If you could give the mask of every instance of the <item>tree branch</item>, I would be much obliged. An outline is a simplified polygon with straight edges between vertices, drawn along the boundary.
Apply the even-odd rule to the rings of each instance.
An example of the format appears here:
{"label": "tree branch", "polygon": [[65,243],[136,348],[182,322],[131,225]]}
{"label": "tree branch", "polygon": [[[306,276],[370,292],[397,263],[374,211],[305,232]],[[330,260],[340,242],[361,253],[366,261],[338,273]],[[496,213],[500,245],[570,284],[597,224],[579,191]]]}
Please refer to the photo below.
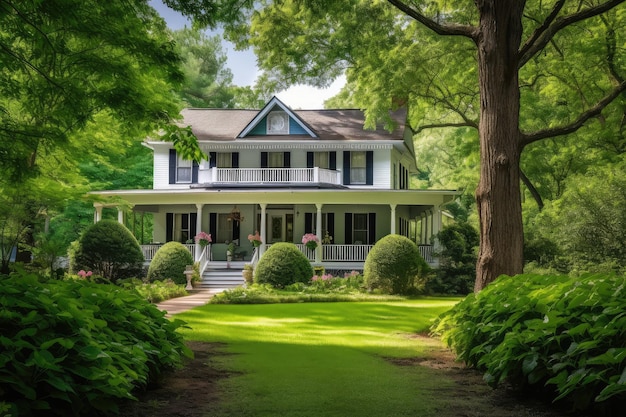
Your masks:
{"label": "tree branch", "polygon": [[535,29],[531,36],[524,44],[520,50],[519,56],[523,57],[527,52],[530,48],[548,29],[562,8],[566,0],[559,0],[554,6],[552,10],[548,16],[540,26]]}
{"label": "tree branch", "polygon": [[542,130],[528,134],[522,133],[520,143],[522,148],[531,143],[547,138],[565,135],[574,132],[583,126],[588,120],[601,114],[601,111],[626,90],[626,81],[622,81],[606,96],[597,103],[597,104],[581,114],[576,120],[568,125],[549,129]]}
{"label": "tree branch", "polygon": [[552,12],[546,19],[546,23],[551,19],[555,19],[546,26],[545,23],[536,30],[528,41],[524,45],[520,51],[519,55],[520,57],[518,67],[520,68],[534,56],[543,49],[560,30],[568,26],[578,22],[601,14],[613,8],[622,3],[626,0],[609,0],[600,4],[577,12],[567,16],[555,18],[556,14],[560,11],[560,0],[554,7]]}
{"label": "tree branch", "polygon": [[527,177],[524,173],[520,168],[519,172],[520,178],[521,180],[528,189],[538,205],[539,211],[542,211],[544,204],[541,196],[536,188],[532,183],[528,177]]}
{"label": "tree branch", "polygon": [[414,134],[417,134],[427,129],[438,128],[452,128],[469,127],[473,128],[478,129],[478,124],[470,121],[458,123],[439,123],[423,125],[416,129],[412,129]]}
{"label": "tree branch", "polygon": [[477,28],[471,26],[454,24],[442,25],[427,17],[419,11],[412,8],[402,1],[396,0],[388,0],[389,3],[408,16],[440,35],[453,36],[464,36],[476,40],[478,36]]}

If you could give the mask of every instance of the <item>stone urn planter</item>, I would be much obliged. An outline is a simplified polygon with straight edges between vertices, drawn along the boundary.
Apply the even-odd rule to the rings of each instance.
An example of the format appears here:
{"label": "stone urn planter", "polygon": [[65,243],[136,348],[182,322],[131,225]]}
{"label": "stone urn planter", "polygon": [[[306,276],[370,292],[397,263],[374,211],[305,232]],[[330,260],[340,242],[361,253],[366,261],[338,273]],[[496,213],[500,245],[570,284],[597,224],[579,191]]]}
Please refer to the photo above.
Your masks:
{"label": "stone urn planter", "polygon": [[252,265],[248,264],[245,264],[242,273],[242,275],[247,285],[251,285],[253,282],[253,269]]}

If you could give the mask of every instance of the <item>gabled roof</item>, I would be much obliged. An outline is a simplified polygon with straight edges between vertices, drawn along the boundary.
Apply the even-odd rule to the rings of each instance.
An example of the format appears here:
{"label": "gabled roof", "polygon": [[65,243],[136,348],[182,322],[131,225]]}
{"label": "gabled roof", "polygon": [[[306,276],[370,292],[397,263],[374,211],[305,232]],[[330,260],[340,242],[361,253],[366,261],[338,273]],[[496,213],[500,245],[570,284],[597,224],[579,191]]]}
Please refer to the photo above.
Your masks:
{"label": "gabled roof", "polygon": [[[365,141],[388,140],[404,140],[406,118],[407,114],[405,107],[390,113],[391,118],[395,121],[396,126],[393,132],[386,131],[381,123],[374,129],[364,130],[365,116],[363,111],[354,109],[326,110],[291,110],[275,97],[262,109],[258,110],[220,109],[209,109],[189,108],[182,111],[183,120],[180,124],[184,126],[191,126],[193,132],[200,141],[229,141],[253,139],[265,139],[274,141],[298,139],[315,141],[324,140],[361,140]],[[256,126],[277,108],[289,115],[290,120],[299,126],[298,133],[283,135],[258,135],[254,134]]]}
{"label": "gabled roof", "polygon": [[308,126],[282,102],[278,98],[274,96],[246,127],[237,136],[241,138],[248,136],[260,123],[263,119],[267,117],[270,111],[274,111],[278,108],[286,113],[292,121],[302,128],[302,130],[312,137],[318,137],[309,126]]}

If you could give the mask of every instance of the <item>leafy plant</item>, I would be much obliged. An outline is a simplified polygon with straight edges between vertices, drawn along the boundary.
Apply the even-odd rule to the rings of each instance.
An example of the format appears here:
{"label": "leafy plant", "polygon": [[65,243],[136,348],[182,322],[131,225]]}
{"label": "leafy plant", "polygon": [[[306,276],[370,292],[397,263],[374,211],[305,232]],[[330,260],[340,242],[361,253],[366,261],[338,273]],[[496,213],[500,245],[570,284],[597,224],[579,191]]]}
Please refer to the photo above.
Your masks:
{"label": "leafy plant", "polygon": [[553,399],[571,402],[577,409],[587,409],[605,401],[622,402],[626,400],[626,316],[624,304],[626,297],[626,278],[622,276],[597,274],[573,278],[567,276],[523,275],[513,277],[503,276],[487,287],[477,295],[471,294],[451,310],[441,316],[433,328],[434,332],[442,334],[444,341],[455,350],[459,358],[471,366],[485,372],[485,379],[494,387],[506,380],[518,385],[543,390],[544,385],[554,390]]}
{"label": "leafy plant", "polygon": [[70,255],[73,259],[70,263],[73,271],[84,270],[91,270],[96,275],[104,277],[114,283],[119,279],[141,276],[142,272],[144,257],[138,242],[129,230],[121,224],[112,220],[102,220],[86,229],[77,244],[72,245]]}
{"label": "leafy plant", "polygon": [[305,255],[292,243],[281,242],[272,245],[259,261],[256,267],[254,279],[258,283],[267,283],[277,288],[281,288],[297,282],[308,282],[313,275],[313,270],[309,261]]}
{"label": "leafy plant", "polygon": [[143,298],[152,303],[158,303],[164,300],[177,297],[188,295],[184,285],[174,283],[172,280],[156,281],[149,283],[144,282],[138,279],[129,279],[122,282],[122,286],[125,288],[137,291]]}
{"label": "leafy plant", "polygon": [[191,265],[194,263],[192,255],[184,245],[178,242],[168,242],[158,249],[153,258],[148,269],[147,278],[150,281],[170,279],[179,284],[186,284],[185,270],[187,265]]}
{"label": "leafy plant", "polygon": [[113,285],[95,284],[84,280],[50,281],[41,284],[37,275],[20,272],[0,281],[0,304],[4,307],[0,311],[0,390],[3,402],[8,404],[13,415],[44,415],[76,416],[115,412],[117,408],[114,400],[135,398],[132,392],[157,381],[164,371],[178,366],[185,355],[191,355],[177,329],[185,324],[179,320],[169,321],[163,313],[136,293]]}
{"label": "leafy plant", "polygon": [[475,228],[468,223],[456,223],[452,225],[447,226],[437,235],[437,239],[440,245],[440,249],[438,253],[440,264],[433,279],[429,280],[427,284],[428,291],[441,294],[461,294],[466,295],[473,291],[475,278],[476,258],[477,260],[476,249],[479,243],[479,238],[478,233]]}
{"label": "leafy plant", "polygon": [[367,256],[364,267],[365,284],[371,290],[377,290],[391,294],[407,294],[417,292],[419,284],[424,285],[419,279],[428,268],[427,264],[421,256],[417,245],[406,237],[398,235],[387,235],[376,243]]}

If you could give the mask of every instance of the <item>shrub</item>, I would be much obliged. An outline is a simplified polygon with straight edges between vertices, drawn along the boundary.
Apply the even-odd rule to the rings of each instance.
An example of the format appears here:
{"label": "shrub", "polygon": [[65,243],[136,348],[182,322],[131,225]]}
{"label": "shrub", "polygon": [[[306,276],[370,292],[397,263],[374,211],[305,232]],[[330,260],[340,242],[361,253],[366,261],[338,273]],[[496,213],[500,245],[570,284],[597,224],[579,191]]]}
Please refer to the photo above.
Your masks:
{"label": "shrub", "polygon": [[519,386],[545,392],[547,386],[553,394],[553,399],[571,402],[575,408],[586,409],[604,401],[623,404],[626,399],[626,338],[626,313],[623,308],[626,297],[626,277],[611,275],[588,275],[577,278],[526,274],[514,277],[502,276],[476,295],[471,294],[455,307],[441,316],[433,328],[434,332],[442,334],[444,341],[455,350],[461,360],[485,373],[485,379],[494,387],[505,380]]}
{"label": "shrub", "polygon": [[421,256],[417,245],[406,237],[398,235],[387,235],[376,243],[367,256],[364,267],[364,277],[367,288],[371,290],[379,290],[384,293],[395,294],[409,294],[417,291],[420,284],[420,275],[429,268]]}
{"label": "shrub", "polygon": [[137,291],[143,298],[152,303],[158,303],[165,300],[177,297],[188,295],[184,285],[177,284],[170,280],[161,281],[157,281],[150,283],[146,283],[138,279],[130,279],[120,282],[124,288]]}
{"label": "shrub", "polygon": [[179,366],[184,355],[190,355],[181,335],[175,330],[184,323],[179,320],[171,321],[165,318],[165,314],[134,292],[112,285],[95,284],[84,280],[76,280],[39,282],[37,275],[21,272],[0,280],[0,329],[0,390],[2,401],[9,405],[10,415],[55,415],[66,416],[99,415],[116,412],[116,399],[134,399],[133,391],[157,381],[165,370]]}
{"label": "shrub", "polygon": [[72,245],[70,252],[72,270],[75,274],[79,270],[91,270],[94,274],[105,278],[114,283],[119,279],[141,276],[144,259],[139,243],[128,229],[120,223],[110,220],[103,220],[87,228],[76,245]]}
{"label": "shrub", "polygon": [[255,269],[255,274],[254,278],[256,283],[267,283],[276,288],[282,288],[286,286],[298,282],[307,283],[313,275],[313,269],[308,259],[293,243],[281,242],[272,245],[262,257],[259,261]]}
{"label": "shrub", "polygon": [[467,223],[456,223],[442,229],[437,238],[441,248],[438,253],[440,261],[440,265],[436,272],[434,279],[430,280],[427,285],[428,291],[432,293],[445,294],[461,294],[466,295],[473,291],[475,280],[475,272],[477,256],[476,249],[479,244],[479,236],[474,227]]}
{"label": "shrub", "polygon": [[147,279],[150,281],[171,279],[177,284],[186,284],[185,270],[187,265],[193,265],[194,261],[192,256],[188,249],[182,244],[178,242],[168,242],[158,249],[151,262],[148,270]]}

